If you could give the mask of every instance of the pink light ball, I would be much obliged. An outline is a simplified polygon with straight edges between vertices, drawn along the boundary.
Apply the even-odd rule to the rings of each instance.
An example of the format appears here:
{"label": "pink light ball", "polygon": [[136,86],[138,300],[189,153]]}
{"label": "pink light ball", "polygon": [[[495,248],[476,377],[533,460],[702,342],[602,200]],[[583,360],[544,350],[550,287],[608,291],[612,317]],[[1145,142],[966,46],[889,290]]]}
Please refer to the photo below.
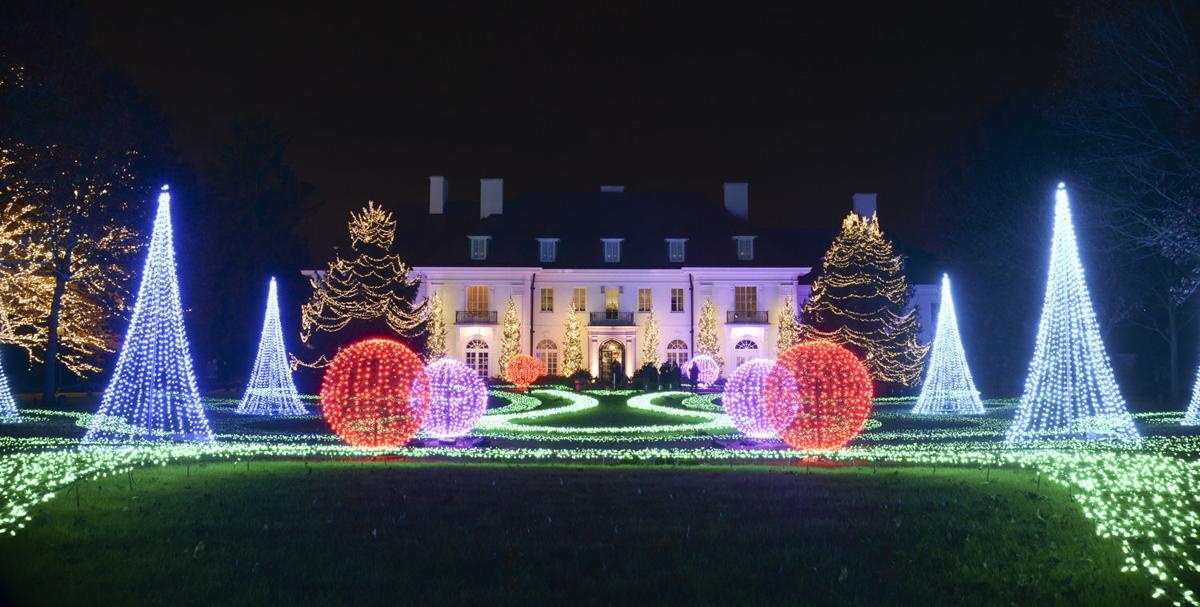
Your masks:
{"label": "pink light ball", "polygon": [[754,359],[741,364],[727,380],[722,397],[723,410],[740,432],[747,437],[764,439],[778,437],[777,433],[771,423],[764,405],[763,390],[768,376],[774,364],[774,360],[762,359]]}
{"label": "pink light ball", "polygon": [[430,408],[422,429],[430,435],[439,439],[454,439],[465,435],[474,429],[486,409],[488,395],[486,385],[475,370],[460,361],[449,359],[440,359],[429,364],[425,370],[430,382],[432,392]]}

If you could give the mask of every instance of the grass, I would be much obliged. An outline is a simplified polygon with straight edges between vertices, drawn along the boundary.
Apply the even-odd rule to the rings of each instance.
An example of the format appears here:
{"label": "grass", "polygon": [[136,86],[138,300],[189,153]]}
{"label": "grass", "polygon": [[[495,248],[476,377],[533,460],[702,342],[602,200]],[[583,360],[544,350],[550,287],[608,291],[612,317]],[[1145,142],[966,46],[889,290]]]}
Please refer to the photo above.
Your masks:
{"label": "grass", "polygon": [[[528,422],[533,424],[569,428],[624,427],[649,426],[667,424],[692,424],[697,421],[696,417],[686,415],[687,410],[681,408],[681,415],[671,415],[642,411],[626,406],[627,396],[600,394],[590,395],[599,401],[598,406],[575,414],[558,417],[547,417]],[[679,400],[663,397],[661,404],[675,403]],[[556,405],[565,403],[561,401],[555,401]],[[518,426],[523,423],[517,420]]]}
{"label": "grass", "polygon": [[0,539],[4,604],[387,604],[424,602],[466,604],[953,604],[1142,604],[1151,594],[1144,576],[1119,574],[1121,553],[1114,544],[1100,541],[1065,492],[1022,471],[980,471],[963,469],[749,466],[611,467],[324,461],[281,461],[157,467],[81,484],[81,492],[49,501],[20,535]]}

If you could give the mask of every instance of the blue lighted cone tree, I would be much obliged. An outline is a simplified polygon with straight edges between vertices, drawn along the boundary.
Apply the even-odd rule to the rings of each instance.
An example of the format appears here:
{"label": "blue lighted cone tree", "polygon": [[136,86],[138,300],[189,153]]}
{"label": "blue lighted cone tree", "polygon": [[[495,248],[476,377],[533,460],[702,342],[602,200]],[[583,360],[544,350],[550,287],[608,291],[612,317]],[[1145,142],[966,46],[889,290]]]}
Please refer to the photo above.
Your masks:
{"label": "blue lighted cone tree", "polygon": [[93,417],[84,441],[113,440],[135,441],[164,439],[206,441],[214,439],[199,398],[183,323],[176,269],[170,213],[170,195],[166,185],[160,194],[151,240],[131,321],[121,348],[112,378],[105,392],[97,415]]}
{"label": "blue lighted cone tree", "polygon": [[936,327],[936,332],[927,373],[921,393],[911,413],[925,415],[977,415],[985,412],[970,372],[961,340],[948,276],[943,275],[940,304]]}
{"label": "blue lighted cone tree", "polygon": [[1102,342],[1081,265],[1065,185],[1060,183],[1056,195],[1053,236],[1046,294],[1034,354],[1016,415],[1007,435],[1008,441],[1024,441],[1044,439],[1102,438],[1132,441],[1140,438],[1120,392]]}
{"label": "blue lighted cone tree", "polygon": [[240,414],[270,416],[287,415],[305,415],[307,412],[300,400],[292,378],[284,346],[277,297],[277,287],[275,279],[270,279],[265,317],[254,367],[243,398],[235,412]]}
{"label": "blue lighted cone tree", "polygon": [[1181,423],[1186,426],[1200,426],[1200,369],[1198,369],[1196,378],[1193,389],[1191,400]]}
{"label": "blue lighted cone tree", "polygon": [[12,423],[20,421],[19,410],[17,406],[9,384],[7,376],[2,364],[0,364],[0,423]]}

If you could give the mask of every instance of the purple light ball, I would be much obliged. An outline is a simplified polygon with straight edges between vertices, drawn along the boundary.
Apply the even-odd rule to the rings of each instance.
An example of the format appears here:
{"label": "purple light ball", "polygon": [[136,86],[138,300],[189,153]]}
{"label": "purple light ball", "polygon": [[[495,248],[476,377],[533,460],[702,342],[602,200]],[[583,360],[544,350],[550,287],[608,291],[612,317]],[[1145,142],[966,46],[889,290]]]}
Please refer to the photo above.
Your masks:
{"label": "purple light ball", "polygon": [[703,354],[694,357],[690,360],[682,367],[682,371],[685,378],[690,378],[690,372],[693,365],[699,368],[698,382],[705,386],[713,384],[719,377],[720,366],[713,357]]}
{"label": "purple light ball", "polygon": [[749,438],[777,438],[777,433],[771,424],[764,406],[763,389],[767,378],[774,364],[774,360],[762,359],[754,359],[741,364],[727,380],[722,397],[722,406],[724,411],[739,431]]}
{"label": "purple light ball", "polygon": [[437,439],[453,439],[467,434],[475,427],[486,408],[488,395],[486,386],[475,370],[463,363],[452,359],[440,359],[427,365],[426,370],[431,386],[431,405],[422,429]]}

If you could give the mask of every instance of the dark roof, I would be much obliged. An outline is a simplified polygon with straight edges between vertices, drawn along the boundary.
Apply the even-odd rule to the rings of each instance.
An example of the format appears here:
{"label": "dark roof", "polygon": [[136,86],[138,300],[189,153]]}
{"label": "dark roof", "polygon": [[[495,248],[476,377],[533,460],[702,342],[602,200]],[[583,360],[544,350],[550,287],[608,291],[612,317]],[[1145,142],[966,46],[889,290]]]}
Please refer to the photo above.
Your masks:
{"label": "dark roof", "polygon": [[[529,193],[505,201],[502,214],[479,220],[479,203],[447,202],[444,214],[415,216],[410,223],[398,226],[397,250],[413,266],[478,266],[482,267],[611,268],[743,267],[819,267],[821,257],[834,236],[834,231],[767,228],[750,224],[726,211],[721,201],[696,194],[641,192],[593,192],[585,193]],[[467,235],[491,236],[487,260],[471,261]],[[738,261],[733,236],[756,236],[753,261]],[[620,263],[604,263],[602,238],[623,238]],[[688,238],[685,263],[669,263],[667,238]],[[557,260],[552,263],[540,262],[537,238],[558,238]]]}

